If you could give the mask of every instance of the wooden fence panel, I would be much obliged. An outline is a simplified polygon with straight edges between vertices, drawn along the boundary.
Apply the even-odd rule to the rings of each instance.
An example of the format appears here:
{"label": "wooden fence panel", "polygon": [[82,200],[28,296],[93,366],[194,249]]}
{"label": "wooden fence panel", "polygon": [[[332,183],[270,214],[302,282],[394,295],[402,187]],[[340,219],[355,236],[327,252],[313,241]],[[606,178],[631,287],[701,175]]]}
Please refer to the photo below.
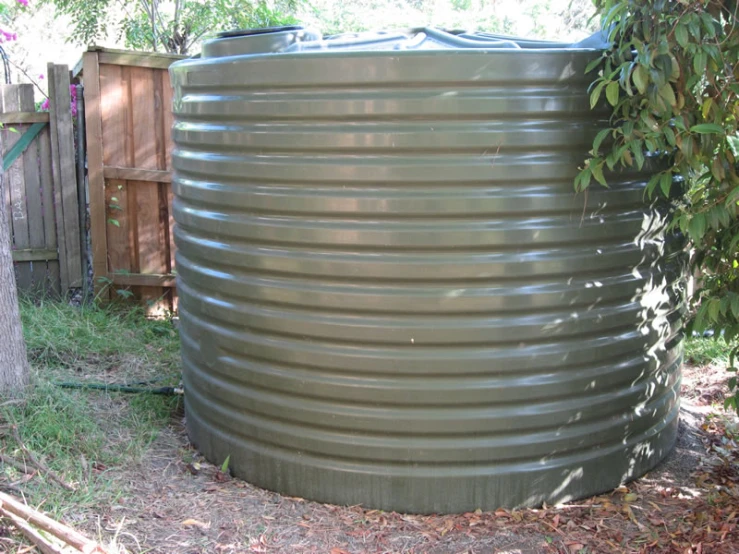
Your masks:
{"label": "wooden fence panel", "polygon": [[[0,89],[0,121],[3,125],[3,163],[6,167],[5,178],[5,201],[8,205],[17,283],[21,291],[37,295],[67,293],[69,286],[81,286],[82,272],[77,245],[78,259],[76,265],[69,265],[60,250],[60,245],[67,240],[79,243],[79,216],[65,218],[56,197],[76,195],[77,185],[74,173],[65,180],[55,179],[54,166],[74,165],[71,116],[68,99],[59,109],[52,98],[51,113],[34,112],[33,85],[3,85]],[[68,96],[69,77],[66,68],[56,71],[66,78],[66,91]],[[68,140],[70,147],[59,153],[60,141]],[[55,118],[60,125],[50,125]],[[64,221],[58,229],[56,221]],[[76,210],[76,202],[71,207]]]}
{"label": "wooden fence panel", "polygon": [[97,293],[107,297],[120,289],[129,290],[149,305],[149,312],[155,314],[175,309],[176,299],[174,284],[174,246],[172,237],[171,149],[172,97],[167,67],[179,57],[151,54],[142,54],[98,49],[84,53],[81,73],[85,94],[91,229],[95,282]]}

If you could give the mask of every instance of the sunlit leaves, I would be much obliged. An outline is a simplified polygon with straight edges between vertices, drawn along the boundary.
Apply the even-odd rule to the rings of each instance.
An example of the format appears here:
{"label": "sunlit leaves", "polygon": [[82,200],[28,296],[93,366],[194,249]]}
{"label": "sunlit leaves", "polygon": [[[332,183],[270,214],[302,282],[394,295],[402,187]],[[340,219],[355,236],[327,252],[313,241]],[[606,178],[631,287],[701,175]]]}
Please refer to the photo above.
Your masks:
{"label": "sunlit leaves", "polygon": [[715,124],[698,124],[691,127],[690,131],[694,133],[705,134],[715,134],[723,132],[723,127],[719,125]]}
{"label": "sunlit leaves", "polygon": [[[71,40],[84,45],[107,39],[112,30],[117,30],[119,39],[123,39],[127,47],[139,50],[154,50],[185,54],[206,34],[226,29],[275,26],[296,23],[294,15],[300,0],[190,0],[153,2],[142,0],[39,0],[40,4],[53,4],[59,13],[69,16],[71,20]],[[152,25],[153,19],[156,33]]]}
{"label": "sunlit leaves", "polygon": [[618,81],[612,81],[606,85],[606,96],[607,100],[611,106],[616,106],[618,103],[619,94],[619,90],[620,90]]}
{"label": "sunlit leaves", "polygon": [[[605,167],[614,172],[651,167],[655,173],[645,177],[647,197],[668,197],[673,207],[674,226],[690,239],[693,263],[701,269],[702,279],[692,305],[696,326],[723,332],[729,341],[739,339],[739,96],[739,20],[732,5],[720,0],[683,0],[676,2],[661,0],[595,0],[596,5],[613,43],[612,49],[593,64],[602,70],[592,78],[591,105],[611,108],[612,114],[607,130],[600,132],[576,182],[578,191],[600,180],[599,170]],[[607,180],[611,173],[602,175]]]}

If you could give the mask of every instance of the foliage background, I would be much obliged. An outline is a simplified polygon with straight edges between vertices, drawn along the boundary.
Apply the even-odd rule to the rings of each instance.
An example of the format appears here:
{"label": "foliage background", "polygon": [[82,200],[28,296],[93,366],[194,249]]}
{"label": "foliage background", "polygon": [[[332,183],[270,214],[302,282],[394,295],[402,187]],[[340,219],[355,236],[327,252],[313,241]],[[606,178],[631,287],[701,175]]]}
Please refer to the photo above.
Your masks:
{"label": "foliage background", "polygon": [[[258,0],[254,2],[239,0],[180,0],[198,24],[190,36],[190,54],[199,52],[199,42],[208,33],[228,28],[286,23],[296,21],[315,27],[327,34],[433,25],[446,28],[462,28],[574,42],[592,33],[598,22],[589,20],[595,8],[590,0],[358,0],[349,2],[338,0]],[[39,75],[45,75],[47,62],[75,65],[88,44],[119,48],[151,50],[151,38],[147,33],[142,16],[147,0],[31,0],[27,8],[13,10],[4,25],[17,33],[19,39],[3,43],[13,65],[11,78],[14,83],[35,80],[43,91],[46,85]],[[158,0],[163,20],[170,22],[175,0]],[[44,98],[39,90],[38,101]]]}
{"label": "foliage background", "polygon": [[[700,272],[699,286],[692,300],[694,316],[688,329],[700,333],[709,331],[717,338],[722,337],[733,347],[728,368],[734,373],[739,333],[739,109],[739,35],[736,31],[739,6],[735,0],[595,0],[604,28],[609,30],[613,48],[592,65],[594,82],[591,91],[591,105],[606,104],[612,109],[610,128],[600,132],[595,140],[591,154],[576,180],[577,189],[586,189],[594,180],[606,186],[610,171],[635,167],[641,169],[650,157],[660,159],[662,168],[648,182],[647,194],[668,196],[674,199],[673,227],[690,240],[693,268]],[[739,411],[739,400],[736,377],[731,377],[728,385],[735,393],[726,399],[726,405]]]}

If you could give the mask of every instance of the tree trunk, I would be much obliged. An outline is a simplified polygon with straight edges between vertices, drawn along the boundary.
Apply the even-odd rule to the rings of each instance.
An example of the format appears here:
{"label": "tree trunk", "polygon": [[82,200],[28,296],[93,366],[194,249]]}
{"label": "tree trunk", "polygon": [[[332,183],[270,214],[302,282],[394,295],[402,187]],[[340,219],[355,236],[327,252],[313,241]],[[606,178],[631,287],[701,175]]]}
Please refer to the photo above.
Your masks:
{"label": "tree trunk", "polygon": [[2,167],[0,163],[0,396],[20,396],[28,383],[29,371],[25,342],[23,338],[16,284],[12,258],[11,247],[10,223],[6,201],[4,177]]}

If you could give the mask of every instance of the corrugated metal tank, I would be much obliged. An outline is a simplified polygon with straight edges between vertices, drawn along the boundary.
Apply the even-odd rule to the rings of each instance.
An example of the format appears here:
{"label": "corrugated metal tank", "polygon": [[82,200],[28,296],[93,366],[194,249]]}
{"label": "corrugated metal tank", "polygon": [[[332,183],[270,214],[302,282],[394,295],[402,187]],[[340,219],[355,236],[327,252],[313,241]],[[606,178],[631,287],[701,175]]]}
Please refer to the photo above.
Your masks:
{"label": "corrugated metal tank", "polygon": [[647,174],[624,173],[585,195],[573,193],[573,181],[604,115],[590,110],[585,66],[599,51],[587,46],[502,40],[490,35],[459,35],[426,29],[397,34],[322,38],[315,32],[295,28],[254,35],[221,37],[205,43],[202,58],[178,62],[170,69],[175,89],[174,209],[187,425],[194,444],[217,464],[228,456],[234,474],[268,489],[321,501],[413,512],[449,512],[551,503],[601,492],[645,473],[667,454],[676,438],[681,355],[682,245],[664,235],[664,212],[643,202]]}

